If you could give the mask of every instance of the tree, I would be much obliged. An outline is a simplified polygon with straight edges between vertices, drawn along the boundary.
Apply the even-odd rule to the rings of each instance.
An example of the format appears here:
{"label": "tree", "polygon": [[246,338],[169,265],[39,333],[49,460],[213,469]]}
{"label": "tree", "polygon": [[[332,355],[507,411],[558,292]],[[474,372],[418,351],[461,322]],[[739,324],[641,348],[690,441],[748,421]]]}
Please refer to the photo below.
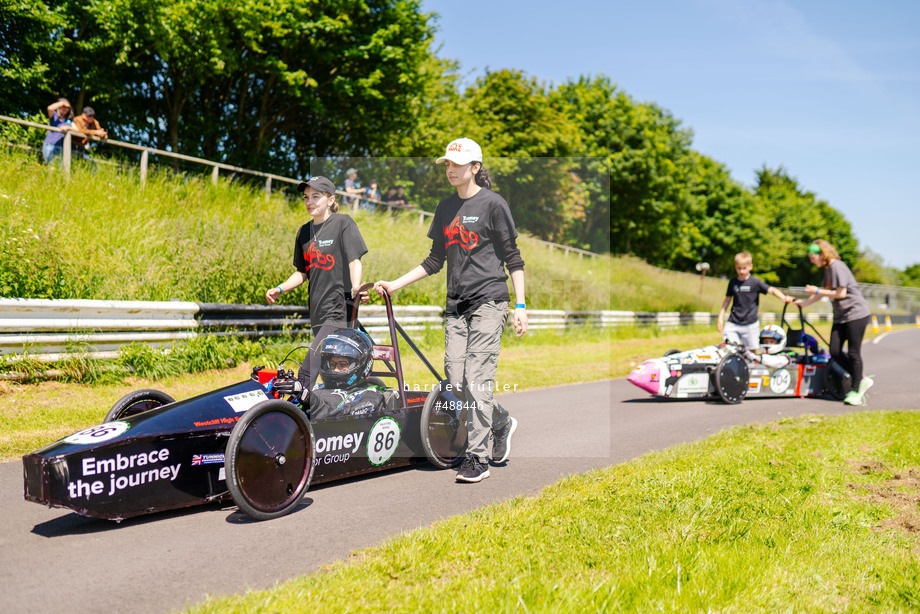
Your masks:
{"label": "tree", "polygon": [[64,42],[60,34],[65,21],[62,14],[54,11],[41,0],[22,2],[11,0],[0,0],[0,91],[4,92],[4,103],[8,108],[22,111],[23,115],[29,116],[54,101],[52,97],[62,95],[54,90],[52,83],[65,65],[61,64]]}
{"label": "tree", "polygon": [[920,287],[920,263],[912,265],[906,267],[901,274],[901,284],[905,286],[916,287]]}
{"label": "tree", "polygon": [[[603,76],[593,80],[583,77],[559,88],[557,96],[564,101],[568,114],[572,116],[581,128],[582,137],[587,145],[581,152],[591,156],[602,157],[610,176],[609,196],[610,236],[612,252],[632,253],[658,265],[667,265],[675,248],[680,244],[676,230],[685,220],[691,203],[688,189],[688,179],[694,163],[690,147],[692,132],[680,127],[680,122],[655,104],[638,103]],[[595,215],[601,214],[603,208],[595,204],[592,208]]]}
{"label": "tree", "polygon": [[692,270],[696,262],[709,262],[713,275],[734,276],[734,256],[743,250],[751,253],[758,274],[771,284],[778,281],[771,272],[773,265],[770,233],[764,232],[767,222],[767,215],[757,207],[754,196],[740,184],[732,179],[724,165],[694,151],[692,157],[694,161],[688,179],[688,204],[680,225],[675,228],[677,243],[670,255],[669,266],[681,270]]}
{"label": "tree", "polygon": [[[319,3],[302,0],[93,0],[83,3],[63,0],[55,10],[70,17],[60,31],[61,57],[67,56],[70,69],[49,80],[48,89],[104,102],[104,109],[97,109],[113,131],[128,140],[241,165],[290,174],[305,174],[311,157],[335,154],[373,155],[385,152],[391,135],[412,130],[414,116],[404,113],[423,93],[430,76],[422,71],[430,65],[433,26],[417,0],[338,0]],[[23,43],[40,51],[50,45],[37,39]]]}
{"label": "tree", "polygon": [[898,285],[900,275],[897,271],[885,266],[884,261],[881,255],[867,248],[859,253],[859,256],[853,264],[852,271],[855,277],[859,282],[886,285]]}
{"label": "tree", "polygon": [[764,167],[757,172],[757,184],[755,190],[757,205],[767,216],[767,223],[763,233],[774,236],[769,245],[772,257],[772,271],[787,285],[803,285],[813,283],[818,272],[810,265],[805,248],[814,240],[822,238],[833,244],[843,261],[853,266],[859,254],[858,244],[852,233],[851,225],[844,216],[824,201],[818,200],[813,193],[804,191],[798,186],[798,182],[781,167],[774,170]]}

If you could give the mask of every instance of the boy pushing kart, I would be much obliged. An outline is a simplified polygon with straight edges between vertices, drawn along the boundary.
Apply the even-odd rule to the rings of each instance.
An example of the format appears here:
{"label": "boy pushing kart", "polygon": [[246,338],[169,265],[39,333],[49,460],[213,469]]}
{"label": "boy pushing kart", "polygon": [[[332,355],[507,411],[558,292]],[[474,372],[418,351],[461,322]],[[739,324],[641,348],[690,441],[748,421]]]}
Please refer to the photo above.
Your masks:
{"label": "boy pushing kart", "polygon": [[[726,341],[740,344],[745,350],[752,351],[760,346],[760,332],[758,316],[759,295],[770,293],[786,303],[792,302],[794,298],[783,293],[777,288],[770,286],[760,279],[752,275],[752,256],[747,252],[741,252],[735,255],[735,268],[737,275],[729,281],[725,299],[718,315],[717,328]],[[730,304],[731,308],[728,323],[724,322],[725,314]]]}

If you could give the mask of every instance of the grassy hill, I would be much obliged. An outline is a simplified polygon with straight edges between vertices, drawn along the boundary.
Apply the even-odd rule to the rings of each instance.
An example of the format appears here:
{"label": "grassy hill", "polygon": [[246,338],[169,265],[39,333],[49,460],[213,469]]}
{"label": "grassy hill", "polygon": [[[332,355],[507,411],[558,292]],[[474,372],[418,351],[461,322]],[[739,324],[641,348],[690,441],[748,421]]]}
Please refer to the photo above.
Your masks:
{"label": "grassy hill", "polygon": [[[289,276],[296,229],[309,219],[301,203],[277,192],[267,200],[262,190],[223,179],[213,186],[209,177],[159,172],[152,174],[144,187],[139,184],[137,169],[75,165],[69,182],[58,169],[41,166],[31,157],[9,150],[0,152],[0,212],[5,222],[0,228],[0,296],[32,298],[75,298],[121,300],[184,300],[206,302],[263,303],[265,290]],[[724,281],[707,279],[701,288],[699,276],[662,271],[633,258],[566,256],[524,236],[519,242],[526,263],[528,304],[533,308],[577,310],[717,311],[724,291]],[[353,214],[371,251],[364,259],[366,281],[395,278],[420,263],[428,253],[427,224],[415,214],[360,213]],[[403,304],[444,304],[444,278],[438,274],[399,292],[394,301]],[[287,303],[306,304],[305,288],[284,296]]]}

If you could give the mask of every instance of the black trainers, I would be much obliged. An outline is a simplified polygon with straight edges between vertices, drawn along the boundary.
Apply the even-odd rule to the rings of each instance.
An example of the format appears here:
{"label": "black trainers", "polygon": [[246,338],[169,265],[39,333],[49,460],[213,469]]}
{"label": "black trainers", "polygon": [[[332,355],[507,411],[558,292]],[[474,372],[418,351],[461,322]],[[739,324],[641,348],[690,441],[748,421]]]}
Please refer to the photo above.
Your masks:
{"label": "black trainers", "polygon": [[483,460],[476,456],[472,455],[467,455],[462,462],[459,470],[456,476],[457,481],[473,483],[481,481],[490,476],[489,470],[487,465]]}
{"label": "black trainers", "polygon": [[498,431],[493,431],[492,460],[497,463],[502,463],[508,460],[511,449],[511,439],[517,427],[518,421],[512,417],[504,427]]}

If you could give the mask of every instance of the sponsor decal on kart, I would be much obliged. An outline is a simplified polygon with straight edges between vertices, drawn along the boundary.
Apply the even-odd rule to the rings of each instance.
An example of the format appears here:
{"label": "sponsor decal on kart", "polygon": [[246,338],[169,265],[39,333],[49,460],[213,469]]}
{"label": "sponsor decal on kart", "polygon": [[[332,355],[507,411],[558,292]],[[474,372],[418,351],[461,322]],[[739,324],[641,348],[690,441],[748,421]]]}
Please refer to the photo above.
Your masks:
{"label": "sponsor decal on kart", "polygon": [[68,494],[72,500],[82,497],[88,499],[94,495],[112,496],[120,491],[163,481],[174,481],[178,475],[181,464],[165,465],[169,461],[170,451],[167,447],[151,451],[127,455],[118,453],[113,457],[101,457],[89,456],[81,459],[80,466],[81,473],[78,478],[69,482],[66,486]]}
{"label": "sponsor decal on kart", "polygon": [[86,429],[64,438],[63,441],[70,444],[81,445],[88,445],[108,441],[122,434],[127,431],[129,427],[129,423],[124,421],[114,421]]}
{"label": "sponsor decal on kart", "polygon": [[749,393],[756,394],[760,392],[761,387],[760,380],[750,380],[748,384]]}
{"label": "sponsor decal on kart", "polygon": [[336,435],[316,439],[315,450],[314,466],[321,464],[332,464],[345,462],[349,460],[352,454],[356,453],[360,449],[365,433],[361,432],[356,432],[343,435]]}
{"label": "sponsor decal on kart", "polygon": [[400,429],[398,423],[393,419],[389,417],[383,417],[377,421],[371,431],[368,439],[367,448],[368,458],[373,465],[381,465],[390,459],[395,452],[398,446],[400,438]]}
{"label": "sponsor decal on kart", "polygon": [[792,378],[788,370],[782,369],[775,372],[774,373],[769,382],[770,390],[777,394],[782,394],[788,390],[792,382]]}
{"label": "sponsor decal on kart", "polygon": [[225,461],[225,453],[214,453],[212,454],[196,454],[192,456],[191,465],[196,466],[214,464],[223,464]]}
{"label": "sponsor decal on kart", "polygon": [[246,411],[255,405],[263,401],[269,400],[269,398],[262,389],[258,389],[224,397],[224,400],[233,408],[234,412],[241,413]]}
{"label": "sponsor decal on kart", "polygon": [[193,422],[193,426],[200,427],[216,426],[220,424],[233,424],[238,421],[239,421],[240,417],[238,415],[233,417],[215,418],[215,419],[204,421],[199,421]]}
{"label": "sponsor decal on kart", "polygon": [[707,393],[709,388],[709,378],[707,374],[703,373],[693,373],[683,376],[678,382],[678,393]]}

